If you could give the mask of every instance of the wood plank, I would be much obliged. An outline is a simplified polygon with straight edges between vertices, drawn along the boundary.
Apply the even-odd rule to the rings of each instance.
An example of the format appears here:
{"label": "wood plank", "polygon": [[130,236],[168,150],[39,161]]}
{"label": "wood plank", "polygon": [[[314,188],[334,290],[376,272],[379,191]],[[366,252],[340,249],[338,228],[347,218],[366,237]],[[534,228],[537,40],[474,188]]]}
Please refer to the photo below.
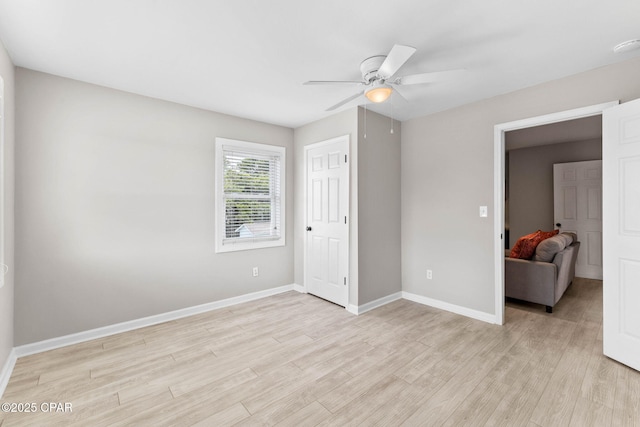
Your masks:
{"label": "wood plank", "polygon": [[586,370],[581,389],[581,397],[585,398],[591,401],[607,407],[613,410],[616,390],[618,370],[616,367],[617,362],[615,362],[603,355],[602,350],[602,340],[596,340],[596,345],[593,347],[590,360]]}
{"label": "wood plank", "polygon": [[18,359],[2,402],[72,402],[72,414],[0,414],[0,426],[61,424],[68,425],[279,425],[444,425],[540,426],[555,425],[637,425],[640,418],[640,373],[602,356],[602,283],[597,281],[576,280],[552,315],[537,307],[507,303],[504,326],[491,325],[401,299],[358,317],[313,296],[291,292]]}
{"label": "wood plank", "polygon": [[282,427],[296,427],[304,425],[309,426],[313,426],[317,425],[329,417],[331,413],[319,403],[315,401],[296,412],[279,423],[275,426]]}
{"label": "wood plank", "polygon": [[260,409],[249,418],[239,425],[273,425],[284,420],[292,415],[302,408],[316,401],[318,396],[324,395],[352,378],[349,374],[339,369],[337,369],[312,382],[304,384],[301,388],[294,390],[284,397]]}
{"label": "wood plank", "polygon": [[589,361],[590,351],[588,355],[580,349],[572,346],[565,351],[547,387],[543,393],[532,415],[531,420],[541,425],[568,425],[571,419],[576,401],[580,394],[580,390]]}
{"label": "wood plank", "polygon": [[616,364],[616,370],[618,371],[616,383],[616,392],[612,417],[612,425],[619,426],[636,426],[640,425],[640,374],[634,370],[621,364]]}
{"label": "wood plank", "polygon": [[587,427],[591,426],[596,427],[611,425],[613,410],[610,408],[587,399],[579,397],[576,402],[572,417],[569,425],[576,427]]}
{"label": "wood plank", "polygon": [[192,425],[193,426],[207,427],[212,426],[225,426],[232,425],[250,416],[250,415],[241,403],[237,403]]}

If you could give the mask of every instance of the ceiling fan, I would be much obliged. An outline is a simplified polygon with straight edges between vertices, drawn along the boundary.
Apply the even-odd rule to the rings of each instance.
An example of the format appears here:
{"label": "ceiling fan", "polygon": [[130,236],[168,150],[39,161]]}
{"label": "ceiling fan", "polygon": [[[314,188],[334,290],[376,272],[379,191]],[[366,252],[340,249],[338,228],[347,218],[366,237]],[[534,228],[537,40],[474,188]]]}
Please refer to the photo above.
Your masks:
{"label": "ceiling fan", "polygon": [[[416,51],[415,47],[395,44],[387,56],[381,55],[370,57],[361,62],[360,69],[362,76],[362,81],[307,81],[303,85],[355,85],[366,87],[359,92],[330,107],[325,111],[332,111],[363,95],[372,102],[379,103],[386,101],[394,91],[394,86],[401,86],[430,83],[440,80],[444,77],[448,77],[465,70],[455,70],[436,72],[422,73],[396,77],[395,75],[398,71]],[[402,97],[396,89],[395,93]]]}

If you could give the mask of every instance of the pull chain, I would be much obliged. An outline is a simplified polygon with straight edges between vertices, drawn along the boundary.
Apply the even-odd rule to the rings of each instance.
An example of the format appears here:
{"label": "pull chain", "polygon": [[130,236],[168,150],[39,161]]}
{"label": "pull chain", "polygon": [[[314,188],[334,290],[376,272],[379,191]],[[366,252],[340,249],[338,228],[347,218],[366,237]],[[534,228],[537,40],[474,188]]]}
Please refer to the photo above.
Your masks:
{"label": "pull chain", "polygon": [[368,138],[367,137],[366,132],[367,126],[366,122],[367,110],[367,104],[365,104],[364,107],[364,139]]}
{"label": "pull chain", "polygon": [[394,134],[394,127],[393,110],[393,106],[391,103],[391,115],[390,119],[391,121],[391,125],[390,134]]}
{"label": "pull chain", "polygon": [[390,134],[394,134],[394,118],[393,120],[394,114],[394,109],[393,100],[390,100],[390,108],[391,112],[390,116],[391,124]]}

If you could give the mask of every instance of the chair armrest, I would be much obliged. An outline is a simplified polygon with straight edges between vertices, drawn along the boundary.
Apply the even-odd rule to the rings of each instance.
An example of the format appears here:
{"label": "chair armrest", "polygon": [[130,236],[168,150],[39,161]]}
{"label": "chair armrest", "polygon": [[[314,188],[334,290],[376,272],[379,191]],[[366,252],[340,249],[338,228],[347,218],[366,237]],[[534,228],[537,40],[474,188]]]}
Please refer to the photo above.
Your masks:
{"label": "chair armrest", "polygon": [[552,263],[534,261],[511,258],[505,258],[505,296],[528,301],[553,307],[555,304],[555,290],[557,274],[557,266]]}

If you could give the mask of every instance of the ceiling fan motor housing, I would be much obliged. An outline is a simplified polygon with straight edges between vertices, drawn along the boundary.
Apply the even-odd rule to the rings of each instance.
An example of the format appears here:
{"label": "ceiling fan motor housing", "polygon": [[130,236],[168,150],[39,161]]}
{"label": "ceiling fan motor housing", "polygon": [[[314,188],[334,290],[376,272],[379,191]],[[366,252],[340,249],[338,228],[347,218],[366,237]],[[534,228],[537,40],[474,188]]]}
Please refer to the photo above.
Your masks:
{"label": "ceiling fan motor housing", "polygon": [[379,55],[370,57],[361,62],[360,67],[361,72],[363,80],[368,84],[374,81],[379,79],[378,72],[379,68],[383,63],[387,56],[383,55]]}

